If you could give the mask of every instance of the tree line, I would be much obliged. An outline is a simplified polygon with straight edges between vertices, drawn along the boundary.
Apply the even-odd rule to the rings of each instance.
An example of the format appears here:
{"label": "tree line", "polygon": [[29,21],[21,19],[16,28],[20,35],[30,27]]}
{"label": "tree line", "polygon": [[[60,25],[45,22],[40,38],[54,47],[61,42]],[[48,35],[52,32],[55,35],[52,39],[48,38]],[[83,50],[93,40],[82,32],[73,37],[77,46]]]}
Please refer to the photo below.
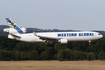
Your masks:
{"label": "tree line", "polygon": [[91,42],[91,45],[89,45],[89,43],[87,41],[83,42],[69,42],[66,44],[52,43],[52,44],[36,43],[32,43],[22,42],[14,40],[8,39],[7,36],[0,36],[0,59],[1,61],[20,60],[62,60],[60,61],[65,60],[104,60],[105,58],[105,38],[104,38],[94,41]]}

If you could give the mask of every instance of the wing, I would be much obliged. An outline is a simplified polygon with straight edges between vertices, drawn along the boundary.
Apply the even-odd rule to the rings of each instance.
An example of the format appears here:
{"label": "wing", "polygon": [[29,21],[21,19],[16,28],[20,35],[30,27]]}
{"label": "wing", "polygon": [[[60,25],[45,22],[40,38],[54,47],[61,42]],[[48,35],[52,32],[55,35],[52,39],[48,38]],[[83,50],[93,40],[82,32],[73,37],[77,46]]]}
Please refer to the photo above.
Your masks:
{"label": "wing", "polygon": [[52,37],[40,36],[39,35],[40,39],[44,40],[53,41],[58,41],[60,39],[58,38]]}
{"label": "wing", "polygon": [[34,32],[33,32],[35,36],[36,36],[43,40],[55,42],[59,42],[57,41],[61,39],[61,38],[52,37],[40,36],[38,35]]}

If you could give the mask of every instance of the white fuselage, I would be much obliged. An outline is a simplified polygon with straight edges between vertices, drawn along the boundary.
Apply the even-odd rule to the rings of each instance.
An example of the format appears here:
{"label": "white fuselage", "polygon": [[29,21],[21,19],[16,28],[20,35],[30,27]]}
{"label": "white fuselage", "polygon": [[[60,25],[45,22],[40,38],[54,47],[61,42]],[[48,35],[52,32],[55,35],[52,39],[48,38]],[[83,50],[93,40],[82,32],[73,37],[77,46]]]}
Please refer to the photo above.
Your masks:
{"label": "white fuselage", "polygon": [[30,33],[26,33],[25,34],[26,30],[25,28],[20,28],[16,23],[11,20],[11,18],[6,18],[7,22],[10,27],[10,28],[3,29],[5,30],[3,31],[9,33],[8,38],[13,39],[14,39],[27,42],[52,42],[67,43],[69,41],[89,41],[90,43],[91,40],[95,40],[99,39],[103,37],[103,35],[99,34],[101,33],[89,31],[83,32],[48,32],[34,33],[36,32]]}
{"label": "white fuselage", "polygon": [[99,34],[101,33],[88,31],[86,32],[47,32],[35,33],[38,35],[38,36],[33,35],[35,34],[33,33],[19,34],[15,34],[17,35],[21,37],[22,38],[15,38],[10,35],[8,36],[9,38],[18,40],[28,42],[44,42],[46,41],[39,38],[41,37],[37,37],[39,36],[42,36],[52,38],[65,39],[67,39],[69,41],[88,41],[95,40],[99,39],[103,37],[103,35]]}

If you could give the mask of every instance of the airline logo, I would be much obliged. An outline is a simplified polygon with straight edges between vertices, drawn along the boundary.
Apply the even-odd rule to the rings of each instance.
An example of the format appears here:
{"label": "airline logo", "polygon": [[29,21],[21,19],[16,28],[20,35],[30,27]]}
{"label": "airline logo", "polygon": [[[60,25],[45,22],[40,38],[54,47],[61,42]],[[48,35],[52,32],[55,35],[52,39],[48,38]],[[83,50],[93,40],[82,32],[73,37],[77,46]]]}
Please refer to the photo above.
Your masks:
{"label": "airline logo", "polygon": [[79,33],[79,36],[94,36],[94,33]]}
{"label": "airline logo", "polygon": [[61,33],[63,34],[58,34],[58,37],[68,37],[73,36],[77,36],[77,33]]}
{"label": "airline logo", "polygon": [[[61,33],[63,34],[58,34],[58,37],[72,37],[70,36],[74,37],[77,36],[77,33]],[[78,36],[94,36],[94,33],[79,33]]]}

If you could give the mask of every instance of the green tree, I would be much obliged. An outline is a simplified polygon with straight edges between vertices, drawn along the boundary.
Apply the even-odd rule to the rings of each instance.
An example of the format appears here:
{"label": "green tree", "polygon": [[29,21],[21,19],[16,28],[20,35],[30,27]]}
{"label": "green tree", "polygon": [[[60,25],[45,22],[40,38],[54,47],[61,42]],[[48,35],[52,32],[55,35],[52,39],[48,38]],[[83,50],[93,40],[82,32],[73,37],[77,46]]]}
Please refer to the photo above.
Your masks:
{"label": "green tree", "polygon": [[41,56],[40,56],[42,60],[47,60],[49,56],[47,52],[45,51],[44,50],[41,54]]}
{"label": "green tree", "polygon": [[105,60],[105,52],[103,51],[98,54],[98,59],[101,60]]}
{"label": "green tree", "polygon": [[6,60],[4,61],[11,60],[11,56],[10,52],[9,52],[5,50],[0,50],[0,60]]}
{"label": "green tree", "polygon": [[57,55],[59,60],[69,60],[70,58],[70,49],[62,49],[64,50],[60,50],[58,53],[58,55]]}
{"label": "green tree", "polygon": [[32,44],[31,43],[22,42],[18,43],[15,47],[15,50],[22,51],[29,51],[30,49]]}
{"label": "green tree", "polygon": [[72,60],[82,60],[83,56],[82,52],[75,50],[74,52],[73,50],[74,59]]}
{"label": "green tree", "polygon": [[22,51],[21,53],[20,51],[20,58],[23,60],[27,60],[28,58],[28,53],[26,51]]}
{"label": "green tree", "polygon": [[39,58],[39,56],[38,51],[34,50],[31,52],[30,52],[28,56],[29,56],[29,59],[34,60],[38,60]]}
{"label": "green tree", "polygon": [[87,55],[87,60],[91,60],[95,59],[95,57],[94,53],[90,52],[88,53],[87,53],[86,57]]}
{"label": "green tree", "polygon": [[14,51],[14,60],[20,60],[20,51]]}

